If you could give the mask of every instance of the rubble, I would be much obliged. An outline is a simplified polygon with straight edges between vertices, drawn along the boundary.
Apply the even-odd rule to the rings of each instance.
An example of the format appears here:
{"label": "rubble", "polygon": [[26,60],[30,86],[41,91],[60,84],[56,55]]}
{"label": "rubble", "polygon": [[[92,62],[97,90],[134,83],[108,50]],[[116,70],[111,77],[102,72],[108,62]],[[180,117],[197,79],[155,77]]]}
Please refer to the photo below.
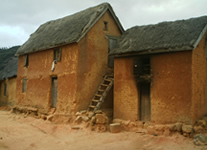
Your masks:
{"label": "rubble", "polygon": [[119,133],[121,130],[121,124],[119,123],[114,123],[110,124],[110,132],[113,133]]}

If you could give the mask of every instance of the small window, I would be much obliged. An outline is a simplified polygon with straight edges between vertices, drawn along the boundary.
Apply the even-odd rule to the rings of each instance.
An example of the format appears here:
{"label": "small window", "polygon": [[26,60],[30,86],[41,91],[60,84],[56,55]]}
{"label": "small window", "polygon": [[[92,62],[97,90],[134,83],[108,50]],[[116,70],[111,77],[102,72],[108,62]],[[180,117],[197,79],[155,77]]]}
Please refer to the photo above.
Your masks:
{"label": "small window", "polygon": [[57,62],[62,60],[61,59],[62,52],[61,48],[57,48],[59,49],[55,49],[54,52],[54,59],[53,60]]}
{"label": "small window", "polygon": [[7,96],[7,85],[8,84],[4,83],[4,96]]}
{"label": "small window", "polygon": [[22,93],[25,93],[27,89],[27,79],[22,79]]}
{"label": "small window", "polygon": [[103,27],[103,29],[104,31],[108,31],[108,22],[104,21],[103,24],[104,22]]}
{"label": "small window", "polygon": [[24,67],[28,67],[29,63],[29,55],[25,55],[25,60]]}

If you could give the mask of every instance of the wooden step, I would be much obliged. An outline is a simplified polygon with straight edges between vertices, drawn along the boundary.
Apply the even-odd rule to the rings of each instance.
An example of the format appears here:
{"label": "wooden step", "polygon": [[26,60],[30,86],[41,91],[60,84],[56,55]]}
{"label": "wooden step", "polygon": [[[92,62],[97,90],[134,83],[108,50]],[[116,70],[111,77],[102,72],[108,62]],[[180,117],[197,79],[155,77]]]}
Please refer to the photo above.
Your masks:
{"label": "wooden step", "polygon": [[98,104],[99,100],[97,100],[93,99],[92,102],[97,102]]}
{"label": "wooden step", "polygon": [[107,87],[109,85],[105,84],[101,84],[101,86],[103,86]]}
{"label": "wooden step", "polygon": [[101,97],[103,96],[99,94],[95,94],[95,96],[100,97]]}
{"label": "wooden step", "polygon": [[98,89],[98,91],[103,92],[106,90],[100,89]]}
{"label": "wooden step", "polygon": [[111,81],[111,79],[104,79],[104,81],[112,82]]}
{"label": "wooden step", "polygon": [[95,108],[97,106],[90,105],[89,107],[91,108]]}

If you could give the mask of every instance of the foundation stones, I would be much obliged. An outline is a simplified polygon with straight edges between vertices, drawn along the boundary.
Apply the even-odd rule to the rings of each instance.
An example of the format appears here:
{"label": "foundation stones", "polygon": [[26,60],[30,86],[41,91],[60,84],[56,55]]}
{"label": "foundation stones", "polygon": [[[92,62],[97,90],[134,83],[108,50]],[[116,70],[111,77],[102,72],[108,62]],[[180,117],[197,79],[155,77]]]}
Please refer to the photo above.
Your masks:
{"label": "foundation stones", "polygon": [[110,132],[113,133],[119,133],[121,130],[121,124],[119,123],[114,123],[110,124]]}
{"label": "foundation stones", "polygon": [[192,125],[183,125],[182,128],[183,133],[191,134],[189,133],[191,133],[193,128]]}

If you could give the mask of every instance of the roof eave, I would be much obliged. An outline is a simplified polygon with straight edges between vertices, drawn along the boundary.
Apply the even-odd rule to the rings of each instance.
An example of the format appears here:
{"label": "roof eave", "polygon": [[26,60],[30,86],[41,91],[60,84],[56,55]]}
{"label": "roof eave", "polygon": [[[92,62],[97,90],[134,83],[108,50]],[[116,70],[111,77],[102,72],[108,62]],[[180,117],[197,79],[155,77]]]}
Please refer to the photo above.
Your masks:
{"label": "roof eave", "polygon": [[193,46],[194,50],[198,45],[203,37],[207,30],[207,23],[206,25],[200,34],[198,38],[194,44]]}

